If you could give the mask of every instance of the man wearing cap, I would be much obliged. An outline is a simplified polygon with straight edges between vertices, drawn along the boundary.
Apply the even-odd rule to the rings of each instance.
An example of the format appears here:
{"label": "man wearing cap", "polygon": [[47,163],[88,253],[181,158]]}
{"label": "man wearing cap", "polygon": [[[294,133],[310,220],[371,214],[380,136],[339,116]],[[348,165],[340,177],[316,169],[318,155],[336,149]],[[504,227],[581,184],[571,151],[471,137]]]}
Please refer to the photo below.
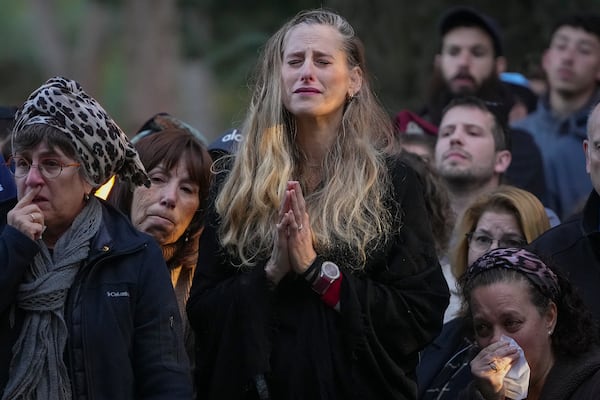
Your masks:
{"label": "man wearing cap", "polygon": [[525,117],[536,109],[538,98],[537,94],[532,89],[529,80],[522,74],[514,72],[504,72],[499,75],[501,80],[511,92],[513,95],[515,103],[511,109],[509,115],[509,123],[513,123]]}
{"label": "man wearing cap", "polygon": [[430,83],[430,88],[426,110],[427,117],[435,124],[439,124],[442,111],[452,98],[462,95],[476,95],[490,101],[506,103],[510,102],[510,96],[500,83],[498,75],[506,69],[506,60],[503,54],[503,47],[498,27],[494,20],[474,9],[463,7],[456,7],[448,10],[442,17],[439,23],[439,32],[441,41],[439,53],[435,55],[434,64],[434,74]]}
{"label": "man wearing cap", "polygon": [[237,129],[228,130],[208,145],[208,149],[209,153],[214,161],[216,161],[224,156],[234,154],[236,151],[239,144],[243,139],[241,132]]}
{"label": "man wearing cap", "polygon": [[[486,101],[497,109],[503,120],[507,120],[514,101],[512,93],[500,80],[499,74],[506,69],[506,60],[503,55],[503,45],[499,27],[493,19],[469,7],[453,7],[444,14],[439,22],[440,49],[434,60],[434,70],[427,96],[427,104],[420,114],[434,124],[439,125],[443,110],[453,98],[466,95],[474,95]],[[506,172],[506,181],[535,194],[543,201],[545,196],[545,189],[541,156],[539,150],[531,137],[527,132],[511,130],[512,154],[512,162]]]}
{"label": "man wearing cap", "polygon": [[529,131],[534,138],[543,156],[547,191],[547,204],[559,213],[563,219],[577,212],[581,207],[591,189],[590,181],[586,175],[584,155],[581,150],[583,140],[586,138],[586,122],[590,111],[600,100],[600,15],[591,13],[567,16],[554,25],[549,46],[543,54],[542,63],[548,82],[548,93],[539,100],[536,110],[526,118],[515,123],[515,127]]}
{"label": "man wearing cap", "polygon": [[395,128],[399,135],[399,140],[402,150],[408,152],[415,154],[428,164],[433,166],[434,152],[438,129],[435,125],[425,120],[412,111],[406,110],[402,110],[395,116]]}

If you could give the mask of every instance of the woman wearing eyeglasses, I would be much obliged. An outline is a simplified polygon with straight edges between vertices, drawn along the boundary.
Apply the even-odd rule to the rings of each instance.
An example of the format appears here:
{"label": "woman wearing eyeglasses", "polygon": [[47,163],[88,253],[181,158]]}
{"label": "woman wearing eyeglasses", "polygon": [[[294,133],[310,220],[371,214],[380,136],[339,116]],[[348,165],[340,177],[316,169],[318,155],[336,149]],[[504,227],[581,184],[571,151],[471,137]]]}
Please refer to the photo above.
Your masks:
{"label": "woman wearing eyeglasses", "polygon": [[491,249],[502,247],[522,247],[529,243],[551,227],[545,209],[537,197],[527,191],[511,186],[505,185],[479,198],[466,210],[458,227],[458,241],[453,255],[452,268],[454,277],[459,278],[475,260]]}
{"label": "woman wearing eyeglasses", "polygon": [[[454,299],[450,304],[460,305],[461,301],[455,281],[460,278],[471,264],[487,252],[496,248],[521,248],[549,229],[550,225],[546,210],[536,196],[527,191],[508,185],[503,185],[475,200],[465,212],[457,228],[458,241],[455,245],[452,256],[452,277],[455,282],[448,282],[451,295]],[[467,334],[469,327],[465,326],[464,319],[459,313],[459,307],[446,311],[452,317],[445,323],[441,334],[423,352],[417,371],[420,399],[455,399],[458,394],[472,378],[468,364],[472,355],[472,340]]]}
{"label": "woman wearing eyeglasses", "polygon": [[58,77],[49,80],[31,95],[17,113],[13,134],[10,167],[14,173],[17,189],[17,203],[7,214],[0,233],[0,389],[3,399],[31,398],[52,400],[104,398],[116,399],[151,398],[188,399],[192,396],[190,371],[182,339],[180,315],[161,250],[152,238],[137,231],[123,214],[90,194],[115,174],[134,186],[149,185],[149,180],[137,153],[121,130],[96,101],[85,93],[77,82]]}

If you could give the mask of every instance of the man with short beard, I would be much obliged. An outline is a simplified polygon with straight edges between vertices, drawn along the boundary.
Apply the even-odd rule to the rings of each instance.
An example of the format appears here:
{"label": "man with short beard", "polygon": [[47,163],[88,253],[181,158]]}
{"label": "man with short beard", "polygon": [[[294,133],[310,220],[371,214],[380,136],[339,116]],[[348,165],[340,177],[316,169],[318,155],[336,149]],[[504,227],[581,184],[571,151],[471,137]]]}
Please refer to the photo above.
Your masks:
{"label": "man with short beard", "polygon": [[585,160],[581,145],[586,138],[586,124],[590,111],[600,100],[600,14],[587,13],[566,16],[554,26],[549,46],[544,53],[542,59],[542,66],[546,73],[548,84],[548,93],[539,100],[536,110],[526,118],[515,123],[515,127],[529,131],[534,138],[543,156],[546,184],[548,191],[547,204],[552,208],[564,219],[578,211],[583,205],[592,187],[585,169]]}
{"label": "man with short beard", "polygon": [[430,82],[428,93],[428,102],[422,113],[434,124],[439,125],[442,111],[452,99],[458,96],[473,95],[490,102],[500,103],[508,110],[513,103],[512,95],[499,79],[499,74],[506,69],[506,60],[503,54],[503,46],[499,30],[494,20],[470,8],[464,7],[455,7],[447,11],[441,19],[439,25],[439,31],[441,40],[439,53],[435,55],[433,76]]}
{"label": "man with short beard", "polygon": [[443,113],[435,149],[435,167],[448,189],[452,208],[456,216],[456,221],[460,221],[464,211],[476,197],[494,189],[500,185],[503,176],[511,162],[511,153],[508,149],[508,140],[503,124],[481,99],[470,96],[452,100]]}
{"label": "man with short beard", "polygon": [[[435,124],[439,126],[443,109],[455,98],[466,95],[472,95],[480,98],[497,111],[498,117],[502,118],[502,123],[507,123],[509,113],[515,101],[511,92],[500,80],[499,74],[506,69],[506,60],[503,55],[503,46],[499,28],[493,19],[471,8],[461,6],[449,9],[440,20],[439,29],[441,41],[439,54],[435,56],[434,71],[428,92],[428,102],[420,114]],[[511,143],[512,161],[506,172],[506,182],[529,191],[544,201],[546,189],[541,156],[540,152],[531,136],[526,131],[511,129],[509,133]]]}

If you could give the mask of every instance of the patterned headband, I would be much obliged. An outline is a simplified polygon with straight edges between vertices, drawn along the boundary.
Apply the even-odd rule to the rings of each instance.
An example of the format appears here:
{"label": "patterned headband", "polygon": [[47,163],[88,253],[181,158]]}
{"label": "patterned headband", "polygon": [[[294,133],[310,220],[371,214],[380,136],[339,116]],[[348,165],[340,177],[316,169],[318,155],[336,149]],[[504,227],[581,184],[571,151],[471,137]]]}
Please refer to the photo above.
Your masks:
{"label": "patterned headband", "polygon": [[64,133],[70,140],[77,152],[88,177],[98,186],[102,185],[113,175],[117,174],[124,180],[138,186],[150,186],[150,181],[135,149],[123,132],[97,101],[85,93],[79,83],[63,77],[53,77],[32,93],[28,99],[18,111],[15,116],[16,123],[13,129],[13,141],[26,126],[37,124],[49,125]]}
{"label": "patterned headband", "polygon": [[545,265],[538,256],[522,248],[497,248],[485,254],[475,261],[468,269],[466,273],[466,281],[469,282],[476,276],[482,272],[494,268],[502,268],[514,270],[525,275],[532,284],[536,287],[547,297],[556,301],[559,297],[560,291],[558,279],[554,272]]}

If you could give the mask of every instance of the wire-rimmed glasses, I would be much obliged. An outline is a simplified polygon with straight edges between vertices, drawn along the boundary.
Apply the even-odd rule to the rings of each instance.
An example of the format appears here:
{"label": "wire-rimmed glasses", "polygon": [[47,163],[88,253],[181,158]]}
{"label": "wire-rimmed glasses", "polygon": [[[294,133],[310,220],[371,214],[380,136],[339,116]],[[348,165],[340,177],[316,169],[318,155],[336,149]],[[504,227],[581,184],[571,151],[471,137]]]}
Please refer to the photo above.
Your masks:
{"label": "wire-rimmed glasses", "polygon": [[59,176],[64,168],[73,167],[79,167],[81,163],[70,163],[66,164],[57,159],[51,158],[44,158],[39,161],[38,164],[34,164],[22,157],[11,157],[7,163],[10,170],[16,178],[21,178],[27,176],[31,169],[33,167],[37,168],[41,174],[43,176],[48,179],[53,179]]}

